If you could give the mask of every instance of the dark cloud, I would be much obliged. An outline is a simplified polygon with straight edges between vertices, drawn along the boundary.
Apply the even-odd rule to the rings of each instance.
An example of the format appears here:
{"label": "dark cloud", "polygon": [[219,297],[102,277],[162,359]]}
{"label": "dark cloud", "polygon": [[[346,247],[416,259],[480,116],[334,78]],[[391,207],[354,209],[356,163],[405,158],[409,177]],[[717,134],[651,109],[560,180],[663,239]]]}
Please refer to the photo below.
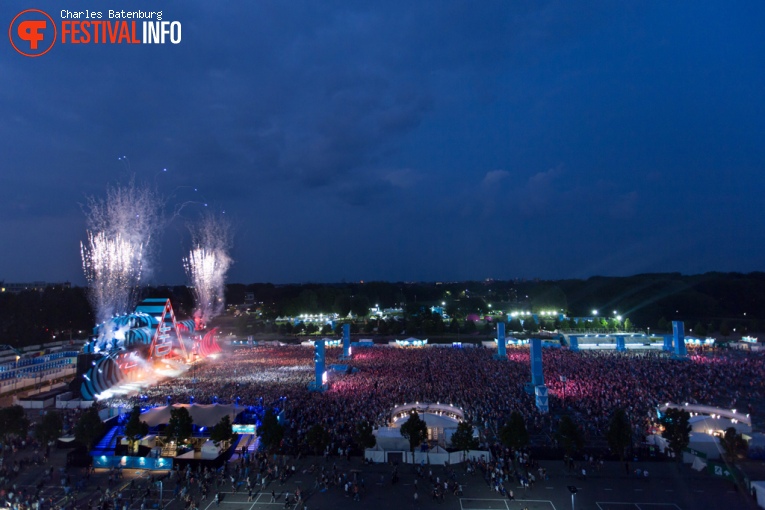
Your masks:
{"label": "dark cloud", "polygon": [[[0,186],[6,192],[0,206],[0,236],[16,240],[0,259],[0,279],[81,279],[76,246],[85,233],[78,202],[133,174],[162,190],[183,224],[206,206],[224,209],[239,221],[233,277],[240,280],[439,279],[528,276],[548,277],[664,270],[761,270],[757,251],[736,248],[739,239],[755,239],[765,233],[765,221],[757,206],[763,186],[765,102],[762,98],[764,41],[758,28],[764,8],[715,2],[695,6],[650,2],[632,6],[607,2],[405,1],[375,2],[262,0],[224,4],[206,1],[162,1],[163,19],[183,22],[183,44],[133,47],[59,45],[39,60],[22,58],[7,44],[0,45]],[[166,233],[156,279],[182,281],[179,257],[187,240],[176,225]],[[17,0],[0,4],[0,18],[8,21],[28,4]],[[67,256],[44,259],[51,238]],[[136,0],[129,7],[156,11],[157,2]],[[94,1],[77,3],[78,7],[105,11],[109,7]],[[57,14],[61,3],[43,0],[38,7]]]}

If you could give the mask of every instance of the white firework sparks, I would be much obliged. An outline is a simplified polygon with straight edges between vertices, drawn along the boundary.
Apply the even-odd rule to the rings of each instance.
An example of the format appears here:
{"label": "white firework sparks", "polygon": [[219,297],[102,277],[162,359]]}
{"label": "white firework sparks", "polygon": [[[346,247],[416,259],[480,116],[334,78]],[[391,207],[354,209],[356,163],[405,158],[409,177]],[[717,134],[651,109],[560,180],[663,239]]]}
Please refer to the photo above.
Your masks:
{"label": "white firework sparks", "polygon": [[158,193],[145,186],[138,186],[133,180],[126,186],[108,186],[105,198],[89,197],[85,209],[88,227],[88,240],[81,244],[83,267],[90,289],[89,295],[98,323],[106,321],[114,316],[130,312],[136,303],[138,287],[147,270],[154,239],[163,222],[162,214],[164,200]]}
{"label": "white firework sparks", "polygon": [[200,224],[192,228],[192,237],[195,247],[190,252],[188,257],[183,260],[184,266],[196,300],[197,313],[203,324],[208,324],[211,319],[221,314],[224,308],[224,290],[226,274],[232,262],[228,252],[231,242],[231,230],[229,222],[222,217],[211,214],[204,216]]}
{"label": "white firework sparks", "polygon": [[84,272],[90,287],[90,297],[97,314],[97,318],[99,323],[109,319],[115,314],[124,313],[132,306],[141,277],[143,258],[143,245],[122,238],[120,234],[110,237],[103,231],[96,234],[89,233],[87,243],[81,243],[81,252]]}
{"label": "white firework sparks", "polygon": [[218,250],[210,250],[202,247],[198,247],[190,251],[189,256],[184,259],[184,266],[189,279],[192,285],[198,311],[196,311],[205,325],[213,318],[221,313],[224,307],[224,287],[226,274],[232,261],[225,252]]}

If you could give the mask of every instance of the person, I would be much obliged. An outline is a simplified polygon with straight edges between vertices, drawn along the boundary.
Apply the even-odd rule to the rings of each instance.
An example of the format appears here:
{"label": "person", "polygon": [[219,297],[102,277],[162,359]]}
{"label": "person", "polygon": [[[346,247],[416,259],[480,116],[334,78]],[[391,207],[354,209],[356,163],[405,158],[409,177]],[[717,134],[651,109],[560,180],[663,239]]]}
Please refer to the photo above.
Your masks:
{"label": "person", "polygon": [[270,502],[272,503],[276,502],[276,497],[275,490],[272,490],[271,497],[271,498]]}
{"label": "person", "polygon": [[416,490],[414,493],[414,503],[417,504],[418,500],[418,493]]}

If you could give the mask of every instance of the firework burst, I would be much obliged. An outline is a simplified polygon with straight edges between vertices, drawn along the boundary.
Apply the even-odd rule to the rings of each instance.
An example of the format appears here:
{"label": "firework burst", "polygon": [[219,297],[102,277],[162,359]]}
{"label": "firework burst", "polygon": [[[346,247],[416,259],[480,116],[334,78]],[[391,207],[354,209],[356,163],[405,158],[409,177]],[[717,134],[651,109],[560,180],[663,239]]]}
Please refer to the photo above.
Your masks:
{"label": "firework burst", "polygon": [[141,187],[132,181],[126,186],[108,186],[105,198],[90,197],[85,208],[88,227],[88,240],[80,245],[84,272],[89,284],[89,297],[98,322],[102,323],[116,315],[130,312],[136,303],[139,285],[147,270],[147,265],[154,239],[163,221],[162,216],[163,200],[156,192],[147,187]]}
{"label": "firework burst", "polygon": [[196,313],[203,324],[208,324],[210,320],[222,313],[224,306],[224,288],[226,275],[232,261],[228,254],[231,243],[231,230],[230,223],[221,216],[213,214],[208,214],[203,217],[201,222],[191,228],[194,247],[183,261],[187,276],[192,287],[197,309]]}

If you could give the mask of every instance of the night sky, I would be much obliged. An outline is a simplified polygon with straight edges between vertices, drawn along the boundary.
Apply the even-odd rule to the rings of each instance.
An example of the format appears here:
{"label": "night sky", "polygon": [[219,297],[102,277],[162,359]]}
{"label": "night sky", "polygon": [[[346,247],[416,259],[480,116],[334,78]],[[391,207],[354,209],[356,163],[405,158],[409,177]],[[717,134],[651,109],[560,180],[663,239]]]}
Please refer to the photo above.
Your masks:
{"label": "night sky", "polygon": [[[80,205],[88,195],[103,195],[108,183],[126,182],[131,174],[166,193],[169,211],[181,209],[164,229],[150,283],[184,283],[181,258],[190,245],[186,226],[207,204],[234,220],[236,233],[230,282],[267,282],[568,278],[670,271],[689,272],[763,270],[765,158],[765,3],[760,2],[384,1],[84,1],[3,1],[0,5],[3,32],[0,53],[0,280],[11,282],[38,280],[83,282],[78,243],[85,238],[85,218]],[[19,11],[32,7],[45,10],[60,24],[60,10],[162,9],[164,20],[182,22],[180,45],[56,45],[47,55],[32,59],[17,54],[8,42],[6,27]]]}

